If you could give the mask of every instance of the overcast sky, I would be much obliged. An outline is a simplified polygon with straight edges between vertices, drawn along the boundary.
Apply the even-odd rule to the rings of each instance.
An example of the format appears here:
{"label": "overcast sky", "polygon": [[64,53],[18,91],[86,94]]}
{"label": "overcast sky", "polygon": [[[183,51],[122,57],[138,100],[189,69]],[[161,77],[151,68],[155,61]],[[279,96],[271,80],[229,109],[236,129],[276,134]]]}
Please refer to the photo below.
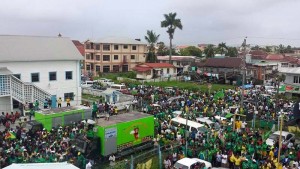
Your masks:
{"label": "overcast sky", "polygon": [[300,46],[300,24],[299,20],[300,12],[300,0],[1,0],[0,11],[0,34],[19,35],[31,35],[56,36],[59,32],[64,36],[83,41],[87,39],[97,39],[110,36],[136,38],[141,38],[143,41],[147,30],[152,30],[161,35],[159,40],[168,43],[168,37],[166,33],[166,29],[160,27],[160,22],[164,19],[163,14],[172,12],[176,12],[183,25],[183,30],[175,30],[174,44],[179,45],[195,45],[201,43],[216,43],[225,42],[230,45],[240,45],[244,37],[248,37],[247,42],[253,45],[257,44],[262,45],[277,45],[281,43],[285,45]]}

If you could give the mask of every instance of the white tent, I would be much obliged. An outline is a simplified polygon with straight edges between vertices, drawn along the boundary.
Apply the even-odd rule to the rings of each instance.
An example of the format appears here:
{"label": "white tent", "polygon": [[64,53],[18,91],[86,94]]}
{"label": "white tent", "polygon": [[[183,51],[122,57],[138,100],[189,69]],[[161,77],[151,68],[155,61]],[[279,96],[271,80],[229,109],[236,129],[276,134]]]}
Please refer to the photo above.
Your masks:
{"label": "white tent", "polygon": [[56,169],[79,169],[79,168],[73,165],[66,162],[62,163],[28,163],[16,164],[14,163],[9,166],[8,166],[3,169]]}

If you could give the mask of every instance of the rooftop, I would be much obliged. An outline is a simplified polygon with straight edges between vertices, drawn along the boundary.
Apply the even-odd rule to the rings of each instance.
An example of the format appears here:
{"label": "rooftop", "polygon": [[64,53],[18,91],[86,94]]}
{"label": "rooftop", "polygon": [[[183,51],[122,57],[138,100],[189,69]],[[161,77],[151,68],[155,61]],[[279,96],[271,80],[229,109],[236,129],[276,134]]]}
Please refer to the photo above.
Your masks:
{"label": "rooftop", "polygon": [[103,118],[98,119],[97,121],[97,125],[105,127],[105,126],[109,126],[114,125],[118,123],[126,122],[147,117],[151,116],[153,116],[145,113],[137,112],[128,112],[130,113],[125,113],[114,116],[110,116],[109,121],[108,121]]}
{"label": "rooftop", "polygon": [[38,169],[36,168],[41,169],[51,169],[55,168],[62,169],[79,169],[79,168],[73,165],[66,162],[62,162],[64,163],[34,163],[20,164],[16,164],[14,163],[9,166],[3,168],[6,169]]}
{"label": "rooftop", "polygon": [[204,66],[205,67],[211,67],[228,68],[238,68],[240,67],[242,63],[242,59],[241,58],[229,57],[227,58],[208,58],[205,63]]}
{"label": "rooftop", "polygon": [[[172,56],[171,59],[173,61],[178,61],[176,60],[181,61],[196,59],[196,56]],[[157,56],[157,60],[169,60],[169,56]]]}
{"label": "rooftop", "polygon": [[69,107],[54,108],[50,109],[45,109],[37,111],[38,113],[45,114],[45,115],[58,113],[71,111],[76,110],[81,110],[85,108],[82,106],[71,106]]}
{"label": "rooftop", "polygon": [[284,59],[284,55],[280,54],[271,54],[267,55],[265,59],[268,60],[283,60]]}
{"label": "rooftop", "polygon": [[108,37],[100,39],[96,40],[93,41],[92,39],[91,41],[97,43],[101,43],[116,44],[125,44],[140,45],[146,45],[146,43],[141,41],[137,41],[137,40],[124,37]]}
{"label": "rooftop", "polygon": [[0,75],[9,75],[14,74],[12,72],[5,67],[0,67]]}
{"label": "rooftop", "polygon": [[80,53],[76,48],[72,41],[68,38],[64,37],[57,37],[35,36],[11,35],[0,35],[0,62],[15,62],[22,61],[26,62],[35,61],[52,61],[79,60],[83,59]]}

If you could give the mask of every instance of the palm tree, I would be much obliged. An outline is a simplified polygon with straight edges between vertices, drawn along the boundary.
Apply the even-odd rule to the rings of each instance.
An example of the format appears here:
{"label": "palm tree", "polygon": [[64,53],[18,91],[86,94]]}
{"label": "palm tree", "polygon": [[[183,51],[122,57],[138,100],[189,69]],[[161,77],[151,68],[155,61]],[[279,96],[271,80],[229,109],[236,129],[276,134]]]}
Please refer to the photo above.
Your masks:
{"label": "palm tree", "polygon": [[227,49],[226,43],[222,42],[223,43],[218,44],[218,48],[221,53],[221,55],[223,55]]}
{"label": "palm tree", "polygon": [[149,50],[147,60],[147,62],[156,62],[157,58],[156,60],[155,49],[155,45],[158,41],[160,35],[156,35],[156,33],[151,30],[147,30],[147,36],[145,36],[145,40],[149,43]]}
{"label": "palm tree", "polygon": [[210,58],[214,56],[214,49],[213,45],[208,45],[204,50],[204,52],[206,56],[206,58]]}
{"label": "palm tree", "polygon": [[161,27],[166,27],[167,29],[167,31],[166,31],[169,35],[170,44],[169,55],[169,63],[171,63],[172,49],[172,40],[174,37],[174,35],[176,28],[182,29],[183,27],[181,21],[181,19],[176,19],[176,15],[178,14],[175,13],[171,13],[167,14],[164,14],[165,20],[163,21],[161,21]]}

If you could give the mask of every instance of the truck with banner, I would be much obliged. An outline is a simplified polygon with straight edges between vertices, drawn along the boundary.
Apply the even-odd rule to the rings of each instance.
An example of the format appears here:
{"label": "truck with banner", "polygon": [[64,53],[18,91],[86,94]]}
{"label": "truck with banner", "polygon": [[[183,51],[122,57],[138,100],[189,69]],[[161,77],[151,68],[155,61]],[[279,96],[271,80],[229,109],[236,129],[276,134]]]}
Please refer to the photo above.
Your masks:
{"label": "truck with banner", "polygon": [[82,120],[90,117],[92,113],[85,113],[90,111],[88,107],[80,106],[70,106],[72,107],[68,107],[49,109],[39,110],[34,112],[34,117],[36,122],[41,124],[45,129],[49,131],[53,128],[56,128],[60,126],[64,126],[72,124],[74,122],[82,121]]}
{"label": "truck with banner", "polygon": [[80,151],[88,157],[92,157],[96,158],[96,156],[107,157],[112,154],[115,154],[116,158],[128,155],[135,152],[148,148],[153,147],[154,127],[154,117],[155,116],[139,112],[131,112],[127,113],[121,114],[115,116],[111,116],[108,120],[103,119],[99,119],[93,124],[89,124],[89,128],[93,129],[94,137],[88,140],[87,138],[81,136],[75,137],[74,143],[78,151]]}

